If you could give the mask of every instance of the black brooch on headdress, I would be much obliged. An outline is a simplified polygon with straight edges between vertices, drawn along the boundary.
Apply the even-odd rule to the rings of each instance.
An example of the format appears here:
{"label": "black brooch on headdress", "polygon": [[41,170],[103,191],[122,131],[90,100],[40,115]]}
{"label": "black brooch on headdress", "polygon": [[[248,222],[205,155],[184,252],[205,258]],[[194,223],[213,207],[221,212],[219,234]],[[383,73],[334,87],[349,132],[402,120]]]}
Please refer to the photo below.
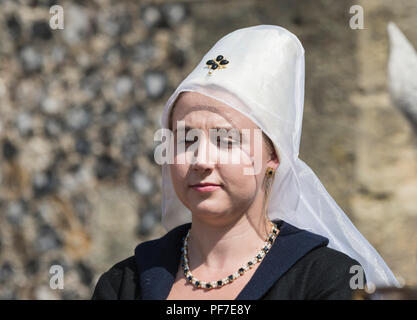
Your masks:
{"label": "black brooch on headdress", "polygon": [[212,74],[213,70],[226,68],[226,66],[229,62],[228,60],[224,59],[225,58],[221,55],[218,55],[216,59],[214,60],[208,60],[206,63],[209,69],[209,74]]}

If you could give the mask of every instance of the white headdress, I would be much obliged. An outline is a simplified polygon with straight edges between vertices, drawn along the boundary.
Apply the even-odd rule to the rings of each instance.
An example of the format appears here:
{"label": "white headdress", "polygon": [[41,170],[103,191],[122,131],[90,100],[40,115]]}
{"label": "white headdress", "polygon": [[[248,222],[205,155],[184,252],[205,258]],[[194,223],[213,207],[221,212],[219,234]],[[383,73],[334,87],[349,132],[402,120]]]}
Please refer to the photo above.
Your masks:
{"label": "white headdress", "polygon": [[[356,228],[330,195],[310,167],[298,158],[303,116],[305,68],[304,48],[296,36],[284,28],[273,25],[261,25],[237,30],[221,38],[207,53],[191,73],[186,77],[167,101],[161,119],[161,128],[169,128],[169,117],[171,109],[179,94],[184,91],[194,91],[218,100],[247,116],[267,134],[274,144],[281,163],[276,171],[269,198],[268,215],[271,220],[279,218],[299,228],[327,237],[329,241],[328,247],[338,250],[357,260],[363,267],[368,281],[378,286],[399,286],[398,282],[380,255]],[[167,230],[191,221],[191,212],[179,201],[172,184],[168,165],[163,163],[162,168],[162,222]],[[218,59],[217,68],[213,70],[205,62]],[[228,60],[227,64],[222,64],[221,60]]]}

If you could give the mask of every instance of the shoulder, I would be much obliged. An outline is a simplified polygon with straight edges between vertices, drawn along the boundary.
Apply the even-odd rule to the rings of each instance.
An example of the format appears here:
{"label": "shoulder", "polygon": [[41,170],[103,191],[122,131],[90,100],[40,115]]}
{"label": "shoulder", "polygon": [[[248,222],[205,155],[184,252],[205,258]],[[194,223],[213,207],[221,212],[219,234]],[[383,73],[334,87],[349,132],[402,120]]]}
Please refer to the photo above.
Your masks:
{"label": "shoulder", "polygon": [[[355,275],[357,275],[357,269],[362,267],[358,261],[339,251],[325,246],[322,246],[310,251],[296,262],[278,281],[271,292],[271,297],[276,296],[280,299],[302,299],[313,300],[317,299],[324,300],[348,300],[352,299],[355,289]],[[363,273],[363,284],[366,284],[366,279]]]}
{"label": "shoulder", "polygon": [[114,265],[100,276],[93,293],[92,300],[106,300],[129,299],[135,299],[139,295],[139,291],[137,287],[138,272],[134,255],[119,262]]}
{"label": "shoulder", "polygon": [[186,224],[183,224],[174,228],[161,237],[156,239],[146,241],[139,244],[135,249],[135,254],[136,260],[139,264],[140,270],[145,270],[154,266],[159,265],[169,264],[169,262],[176,258],[176,254],[180,252],[180,248],[182,243],[182,237],[186,235],[186,233],[190,226],[190,222]]}
{"label": "shoulder", "polygon": [[168,245],[181,241],[182,238],[190,227],[192,223],[185,223],[174,228],[168,231],[167,233],[160,237],[152,240],[148,240],[141,243],[136,247],[135,252],[136,254],[138,250],[150,250],[159,248],[163,248]]}
{"label": "shoulder", "polygon": [[311,251],[307,254],[300,260],[301,264],[305,264],[310,265],[315,268],[335,269],[335,271],[337,270],[352,266],[353,265],[360,265],[358,261],[352,258],[346,254],[337,250],[324,246]]}
{"label": "shoulder", "polygon": [[[359,262],[344,253],[334,249],[324,246],[311,251],[298,261],[294,268],[295,273],[302,271],[304,275],[304,290],[307,299],[351,299],[354,292],[353,280],[358,267],[362,267]],[[363,282],[367,283],[364,274]]]}
{"label": "shoulder", "polygon": [[145,270],[157,265],[166,265],[175,260],[174,254],[179,251],[181,238],[189,227],[191,223],[187,223],[179,226],[171,230],[160,238],[144,241],[137,245],[134,255],[119,262],[114,265],[100,276],[95,288],[92,299],[96,300],[137,299],[140,297],[140,286],[139,275]]}

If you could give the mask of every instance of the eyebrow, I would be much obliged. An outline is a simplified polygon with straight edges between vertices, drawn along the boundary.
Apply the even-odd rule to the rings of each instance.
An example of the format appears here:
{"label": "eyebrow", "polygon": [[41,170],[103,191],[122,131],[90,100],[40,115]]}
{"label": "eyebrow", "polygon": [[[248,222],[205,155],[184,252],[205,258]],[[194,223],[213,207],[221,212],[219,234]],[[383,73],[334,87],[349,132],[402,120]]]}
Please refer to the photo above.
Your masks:
{"label": "eyebrow", "polygon": [[[227,115],[222,111],[219,110],[215,107],[203,104],[192,105],[191,110],[194,111],[203,110],[207,110],[220,115],[223,117],[233,125],[236,127],[227,126],[221,127],[223,126],[217,127],[212,127],[215,129],[226,129],[228,130],[233,129],[237,129],[240,134],[242,134],[240,130],[237,128],[235,123],[232,118]],[[185,126],[185,131],[187,131],[194,128],[188,127],[190,126]],[[177,132],[177,129],[174,129],[173,132]]]}
{"label": "eyebrow", "polygon": [[[222,129],[229,130],[234,129],[238,130],[239,133],[241,133],[241,132],[238,128],[230,126],[215,126],[217,127],[213,127],[209,129],[218,129],[216,130]],[[185,126],[184,129],[186,131],[188,131],[192,129],[198,129],[193,127],[187,126]],[[178,128],[175,128],[173,131],[174,133],[177,132]]]}

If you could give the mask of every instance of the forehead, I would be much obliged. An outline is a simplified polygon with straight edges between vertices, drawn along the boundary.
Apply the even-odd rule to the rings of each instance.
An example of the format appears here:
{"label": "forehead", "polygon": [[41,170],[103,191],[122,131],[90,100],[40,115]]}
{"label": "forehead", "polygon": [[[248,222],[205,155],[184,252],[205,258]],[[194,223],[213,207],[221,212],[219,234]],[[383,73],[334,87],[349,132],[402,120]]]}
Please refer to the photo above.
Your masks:
{"label": "forehead", "polygon": [[176,121],[180,120],[184,120],[187,122],[199,122],[203,123],[216,122],[216,124],[223,123],[228,123],[234,127],[239,128],[257,128],[255,123],[240,112],[218,100],[212,98],[196,92],[184,92],[180,94],[173,110],[172,119],[174,127],[176,126]]}

